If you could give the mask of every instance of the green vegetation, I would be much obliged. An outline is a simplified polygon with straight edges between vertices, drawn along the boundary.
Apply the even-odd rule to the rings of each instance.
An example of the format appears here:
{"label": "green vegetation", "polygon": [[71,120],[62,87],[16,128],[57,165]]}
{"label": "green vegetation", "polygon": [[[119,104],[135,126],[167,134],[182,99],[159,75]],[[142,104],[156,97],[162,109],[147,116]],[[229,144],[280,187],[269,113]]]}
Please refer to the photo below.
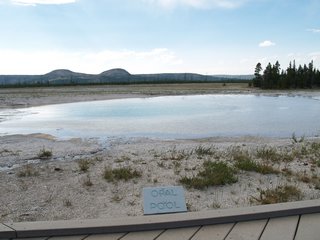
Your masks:
{"label": "green vegetation", "polygon": [[188,157],[189,155],[190,157],[190,154],[184,150],[177,150],[174,148],[171,152],[171,156],[168,158],[171,160],[179,161],[184,159]]}
{"label": "green vegetation", "polygon": [[91,162],[87,159],[82,159],[78,161],[78,166],[80,170],[80,171],[85,172],[87,172],[89,170]]}
{"label": "green vegetation", "polygon": [[286,70],[281,71],[279,62],[277,60],[274,65],[268,64],[262,75],[261,73],[263,69],[261,63],[257,63],[254,73],[255,77],[252,82],[254,87],[257,87],[265,89],[293,89],[320,88],[320,73],[319,69],[314,68],[312,60],[308,65],[304,64],[304,66],[300,65],[297,68],[294,60],[292,64],[291,61]]}
{"label": "green vegetation", "polygon": [[265,161],[278,162],[281,160],[281,156],[280,155],[275,148],[269,147],[263,147],[256,150],[256,155],[259,159],[260,158]]}
{"label": "green vegetation", "polygon": [[216,162],[206,161],[203,164],[203,170],[198,173],[197,176],[189,178],[190,177],[184,177],[180,179],[180,182],[188,187],[191,187],[197,189],[202,189],[206,188],[210,186],[222,185],[229,184],[237,182],[237,179],[234,174],[234,169],[229,166],[225,163],[220,161]]}
{"label": "green vegetation", "polygon": [[203,156],[207,155],[211,156],[215,154],[216,153],[215,149],[212,148],[214,147],[209,147],[199,146],[195,148],[194,151],[198,156]]}
{"label": "green vegetation", "polygon": [[252,196],[250,201],[254,201],[257,202],[261,204],[271,204],[285,202],[299,200],[303,197],[301,191],[295,186],[285,185],[283,186],[277,186],[276,188],[272,189],[265,189],[267,190],[258,189],[259,193],[259,197],[257,198]]}
{"label": "green vegetation", "polygon": [[180,161],[189,157],[191,154],[190,152],[183,150],[177,150],[176,147],[174,147],[166,153],[161,156],[161,160],[167,160]]}
{"label": "green vegetation", "polygon": [[133,170],[129,167],[125,167],[114,169],[110,169],[112,168],[105,167],[103,174],[104,179],[110,182],[112,182],[116,180],[122,180],[127,181],[134,178],[138,178],[142,176],[142,175],[139,171],[135,170]]}
{"label": "green vegetation", "polygon": [[315,142],[312,142],[310,146],[310,149],[311,153],[316,154],[314,155],[320,156],[320,141],[319,143]]}
{"label": "green vegetation", "polygon": [[38,158],[43,159],[50,159],[52,156],[53,155],[51,150],[48,150],[43,147],[39,152],[38,154]]}
{"label": "green vegetation", "polygon": [[294,132],[292,135],[292,142],[295,143],[300,143],[304,142],[304,138],[306,137],[302,136],[298,141],[298,139],[295,134]]}
{"label": "green vegetation", "polygon": [[243,155],[237,155],[234,160],[236,161],[235,165],[233,165],[237,168],[241,170],[248,171],[257,172],[263,174],[268,174],[279,173],[279,171],[275,169],[271,166],[266,164],[262,164],[255,161],[250,158],[249,154],[245,155],[241,154]]}
{"label": "green vegetation", "polygon": [[243,156],[239,155],[237,159],[235,159],[236,162],[234,166],[239,169],[241,170],[248,171],[253,171],[257,172],[259,168],[258,164],[248,156]]}

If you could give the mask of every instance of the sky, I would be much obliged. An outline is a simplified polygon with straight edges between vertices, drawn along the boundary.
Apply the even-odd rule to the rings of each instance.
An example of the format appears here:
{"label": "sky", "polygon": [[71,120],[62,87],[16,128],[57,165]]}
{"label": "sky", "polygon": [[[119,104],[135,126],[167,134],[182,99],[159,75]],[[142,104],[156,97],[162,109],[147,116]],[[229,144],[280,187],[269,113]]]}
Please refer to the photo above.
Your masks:
{"label": "sky", "polygon": [[295,60],[297,64],[308,64],[312,59],[316,68],[320,68],[320,0],[151,0],[0,0],[0,74],[44,74],[56,69],[67,69],[77,72],[97,74],[113,68],[123,68],[133,74],[148,73],[190,72],[204,74],[253,74],[255,66],[259,61],[264,68],[268,62],[275,63],[278,59],[282,69],[286,69],[290,61]]}

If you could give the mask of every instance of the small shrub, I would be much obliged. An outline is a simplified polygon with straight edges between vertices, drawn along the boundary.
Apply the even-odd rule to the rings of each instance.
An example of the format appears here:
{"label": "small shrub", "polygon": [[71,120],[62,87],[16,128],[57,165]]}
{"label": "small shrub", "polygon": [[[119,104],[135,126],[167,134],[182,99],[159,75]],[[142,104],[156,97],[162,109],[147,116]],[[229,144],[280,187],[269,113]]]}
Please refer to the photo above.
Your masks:
{"label": "small shrub", "polygon": [[221,208],[221,204],[217,202],[213,202],[211,206],[213,209],[217,209]]}
{"label": "small shrub", "polygon": [[80,171],[85,172],[87,172],[89,170],[91,162],[90,164],[90,161],[87,159],[82,159],[78,161],[78,166],[80,170]]}
{"label": "small shrub", "polygon": [[30,165],[25,165],[23,168],[18,171],[17,176],[20,177],[29,177],[38,176],[39,174],[39,173],[33,166],[29,164]]}
{"label": "small shrub", "polygon": [[207,155],[211,156],[215,154],[215,150],[211,147],[209,147],[199,146],[195,148],[194,151],[198,156],[203,156]]}
{"label": "small shrub", "polygon": [[231,156],[235,162],[239,162],[248,161],[246,160],[251,159],[250,155],[248,151],[241,150],[237,148],[231,150],[231,155],[233,156]]}
{"label": "small shrub", "polygon": [[261,164],[260,163],[259,168],[257,172],[263,174],[276,174],[280,173],[280,171],[267,164]]}
{"label": "small shrub", "polygon": [[40,150],[38,154],[38,158],[43,159],[48,159],[52,157],[52,151],[50,150],[48,150],[43,147],[44,148]]}
{"label": "small shrub", "polygon": [[262,160],[275,162],[279,162],[281,158],[280,155],[275,148],[267,147],[262,147],[264,148],[257,149],[256,152],[257,157],[262,159]]}
{"label": "small shrub", "polygon": [[129,157],[124,155],[122,156],[121,157],[116,159],[115,162],[117,163],[126,162],[124,161],[129,161],[132,159]]}
{"label": "small shrub", "polygon": [[161,156],[161,160],[171,160],[180,161],[189,157],[191,154],[190,152],[183,150],[177,150],[176,147],[173,147],[173,149],[168,151],[166,154],[162,154]]}
{"label": "small shrub", "polygon": [[83,182],[83,186],[89,187],[93,186],[93,184],[89,175],[88,174],[86,178]]}
{"label": "small shrub", "polygon": [[72,204],[71,200],[67,199],[63,199],[63,205],[66,207],[71,207],[72,205]]}
{"label": "small shrub", "polygon": [[320,153],[320,143],[314,142],[312,142],[310,147],[312,152],[315,154],[318,153]]}
{"label": "small shrub", "polygon": [[234,158],[238,161],[235,163],[235,167],[241,170],[248,171],[257,172],[263,174],[268,174],[279,173],[279,171],[275,169],[271,166],[266,164],[262,164],[258,163],[251,159],[249,155],[240,155],[236,158]]}
{"label": "small shrub", "polygon": [[198,173],[197,176],[191,178],[187,177],[183,177],[179,180],[180,182],[188,187],[190,187],[198,189],[203,189],[210,186],[223,185],[232,183],[237,182],[237,179],[234,174],[234,170],[225,163],[220,161],[219,162],[215,162],[205,161],[203,165],[204,170]]}
{"label": "small shrub", "polygon": [[167,167],[164,162],[157,162],[157,166],[161,168],[167,168]]}
{"label": "small shrub", "polygon": [[282,152],[279,156],[280,160],[283,162],[288,163],[293,161],[294,159],[294,155],[287,152],[283,153]]}
{"label": "small shrub", "polygon": [[251,197],[253,201],[255,201],[261,204],[271,204],[285,202],[291,201],[300,200],[302,196],[301,192],[297,187],[288,185],[283,185],[285,186],[279,186],[274,189],[268,189],[266,190],[258,189],[259,193],[259,197],[258,198],[254,197]]}
{"label": "small shrub", "polygon": [[109,168],[105,167],[103,174],[103,178],[108,181],[110,182],[114,180],[114,178],[113,173],[111,168]]}
{"label": "small shrub", "polygon": [[172,160],[179,161],[184,159],[186,158],[191,154],[189,154],[185,151],[184,150],[180,151],[176,151],[174,148],[171,153],[170,160]]}
{"label": "small shrub", "polygon": [[292,135],[292,143],[296,144],[294,143],[300,143],[304,142],[305,136],[302,136],[299,140],[296,136],[294,132]]}
{"label": "small shrub", "polygon": [[306,183],[310,183],[312,180],[307,174],[306,172],[298,172],[300,173],[296,173],[296,176],[299,181]]}
{"label": "small shrub", "polygon": [[244,158],[240,160],[239,160],[235,163],[235,167],[241,170],[247,171],[251,171],[258,172],[259,168],[258,164],[256,162],[249,158],[248,159]]}
{"label": "small shrub", "polygon": [[305,175],[304,175],[300,177],[299,176],[299,180],[305,183],[310,183],[311,181],[310,177],[309,177]]}
{"label": "small shrub", "polygon": [[111,169],[106,167],[103,174],[104,179],[105,179],[110,182],[117,180],[122,180],[127,181],[134,178],[138,178],[142,176],[141,173],[136,170],[133,170],[129,167],[124,167],[116,169]]}
{"label": "small shrub", "polygon": [[315,180],[314,183],[314,188],[318,190],[320,190],[320,181],[319,180]]}
{"label": "small shrub", "polygon": [[292,176],[294,174],[293,171],[286,167],[287,168],[283,168],[282,171],[284,174],[284,175],[288,176]]}

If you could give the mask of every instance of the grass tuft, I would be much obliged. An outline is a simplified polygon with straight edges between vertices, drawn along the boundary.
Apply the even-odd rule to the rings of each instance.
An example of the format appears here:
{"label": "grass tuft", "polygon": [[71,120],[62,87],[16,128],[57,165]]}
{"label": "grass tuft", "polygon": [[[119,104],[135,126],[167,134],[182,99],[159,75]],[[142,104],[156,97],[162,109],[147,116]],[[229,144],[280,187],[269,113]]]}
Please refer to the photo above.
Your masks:
{"label": "grass tuft", "polygon": [[203,156],[207,155],[211,156],[215,154],[216,153],[214,149],[211,147],[210,147],[199,146],[195,148],[194,151],[198,156]]}
{"label": "grass tuft", "polygon": [[87,172],[89,170],[91,162],[87,159],[80,159],[78,162],[78,166],[80,170],[80,171],[85,172]]}
{"label": "grass tuft", "polygon": [[39,172],[31,165],[30,164],[26,165],[21,169],[17,172],[17,176],[20,177],[30,177],[39,176]]}
{"label": "grass tuft", "polygon": [[124,167],[116,169],[113,169],[105,167],[103,174],[104,179],[110,182],[112,182],[116,180],[122,180],[127,181],[134,178],[138,178],[142,176],[142,175],[139,171],[135,170],[133,170],[129,167]]}
{"label": "grass tuft", "polygon": [[237,161],[234,166],[239,169],[245,171],[251,171],[258,172],[259,170],[259,165],[253,160],[249,158],[247,159],[242,159]]}
{"label": "grass tuft", "polygon": [[43,159],[48,159],[52,157],[52,155],[53,155],[51,150],[48,150],[43,147],[39,152],[38,154],[38,158]]}
{"label": "grass tuft", "polygon": [[179,180],[180,182],[188,187],[191,187],[197,189],[203,189],[210,186],[213,186],[229,184],[237,182],[237,179],[234,174],[234,169],[230,167],[225,163],[220,161],[219,162],[215,162],[205,161],[203,165],[204,170],[198,173],[197,176],[189,178],[190,177],[184,177]]}
{"label": "grass tuft", "polygon": [[267,190],[258,189],[259,193],[259,198],[253,197],[250,199],[261,204],[271,204],[285,202],[299,200],[303,197],[301,191],[295,186],[285,185],[283,186],[279,186],[274,189],[265,189]]}
{"label": "grass tuft", "polygon": [[280,154],[279,154],[275,148],[269,147],[264,147],[256,150],[256,154],[258,158],[260,158],[265,161],[278,162],[281,160]]}
{"label": "grass tuft", "polygon": [[72,203],[71,200],[70,200],[66,198],[64,199],[63,200],[63,205],[66,207],[72,207]]}
{"label": "grass tuft", "polygon": [[234,166],[239,169],[244,171],[248,171],[257,172],[263,174],[276,174],[280,172],[271,166],[267,164],[262,164],[257,162],[252,159],[251,158],[248,152],[240,152],[236,154],[233,157],[236,162]]}
{"label": "grass tuft", "polygon": [[94,186],[93,185],[93,181],[92,183],[91,178],[89,174],[85,177],[87,178],[83,181],[83,186],[88,187]]}

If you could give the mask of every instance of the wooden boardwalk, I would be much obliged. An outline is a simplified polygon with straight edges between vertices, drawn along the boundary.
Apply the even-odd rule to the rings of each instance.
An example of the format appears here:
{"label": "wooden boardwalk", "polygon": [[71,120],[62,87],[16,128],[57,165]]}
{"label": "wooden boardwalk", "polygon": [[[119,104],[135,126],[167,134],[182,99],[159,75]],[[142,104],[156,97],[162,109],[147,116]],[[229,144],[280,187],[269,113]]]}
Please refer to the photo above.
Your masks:
{"label": "wooden boardwalk", "polygon": [[114,240],[118,239],[125,240],[151,240],[155,239],[160,240],[204,240],[208,239],[213,240],[320,240],[320,200],[307,201],[277,204],[252,207],[187,213],[158,215],[117,219],[75,220],[69,221],[37,222],[0,224],[0,239],[22,239],[45,240],[45,239],[56,240],[64,239],[69,240]]}

